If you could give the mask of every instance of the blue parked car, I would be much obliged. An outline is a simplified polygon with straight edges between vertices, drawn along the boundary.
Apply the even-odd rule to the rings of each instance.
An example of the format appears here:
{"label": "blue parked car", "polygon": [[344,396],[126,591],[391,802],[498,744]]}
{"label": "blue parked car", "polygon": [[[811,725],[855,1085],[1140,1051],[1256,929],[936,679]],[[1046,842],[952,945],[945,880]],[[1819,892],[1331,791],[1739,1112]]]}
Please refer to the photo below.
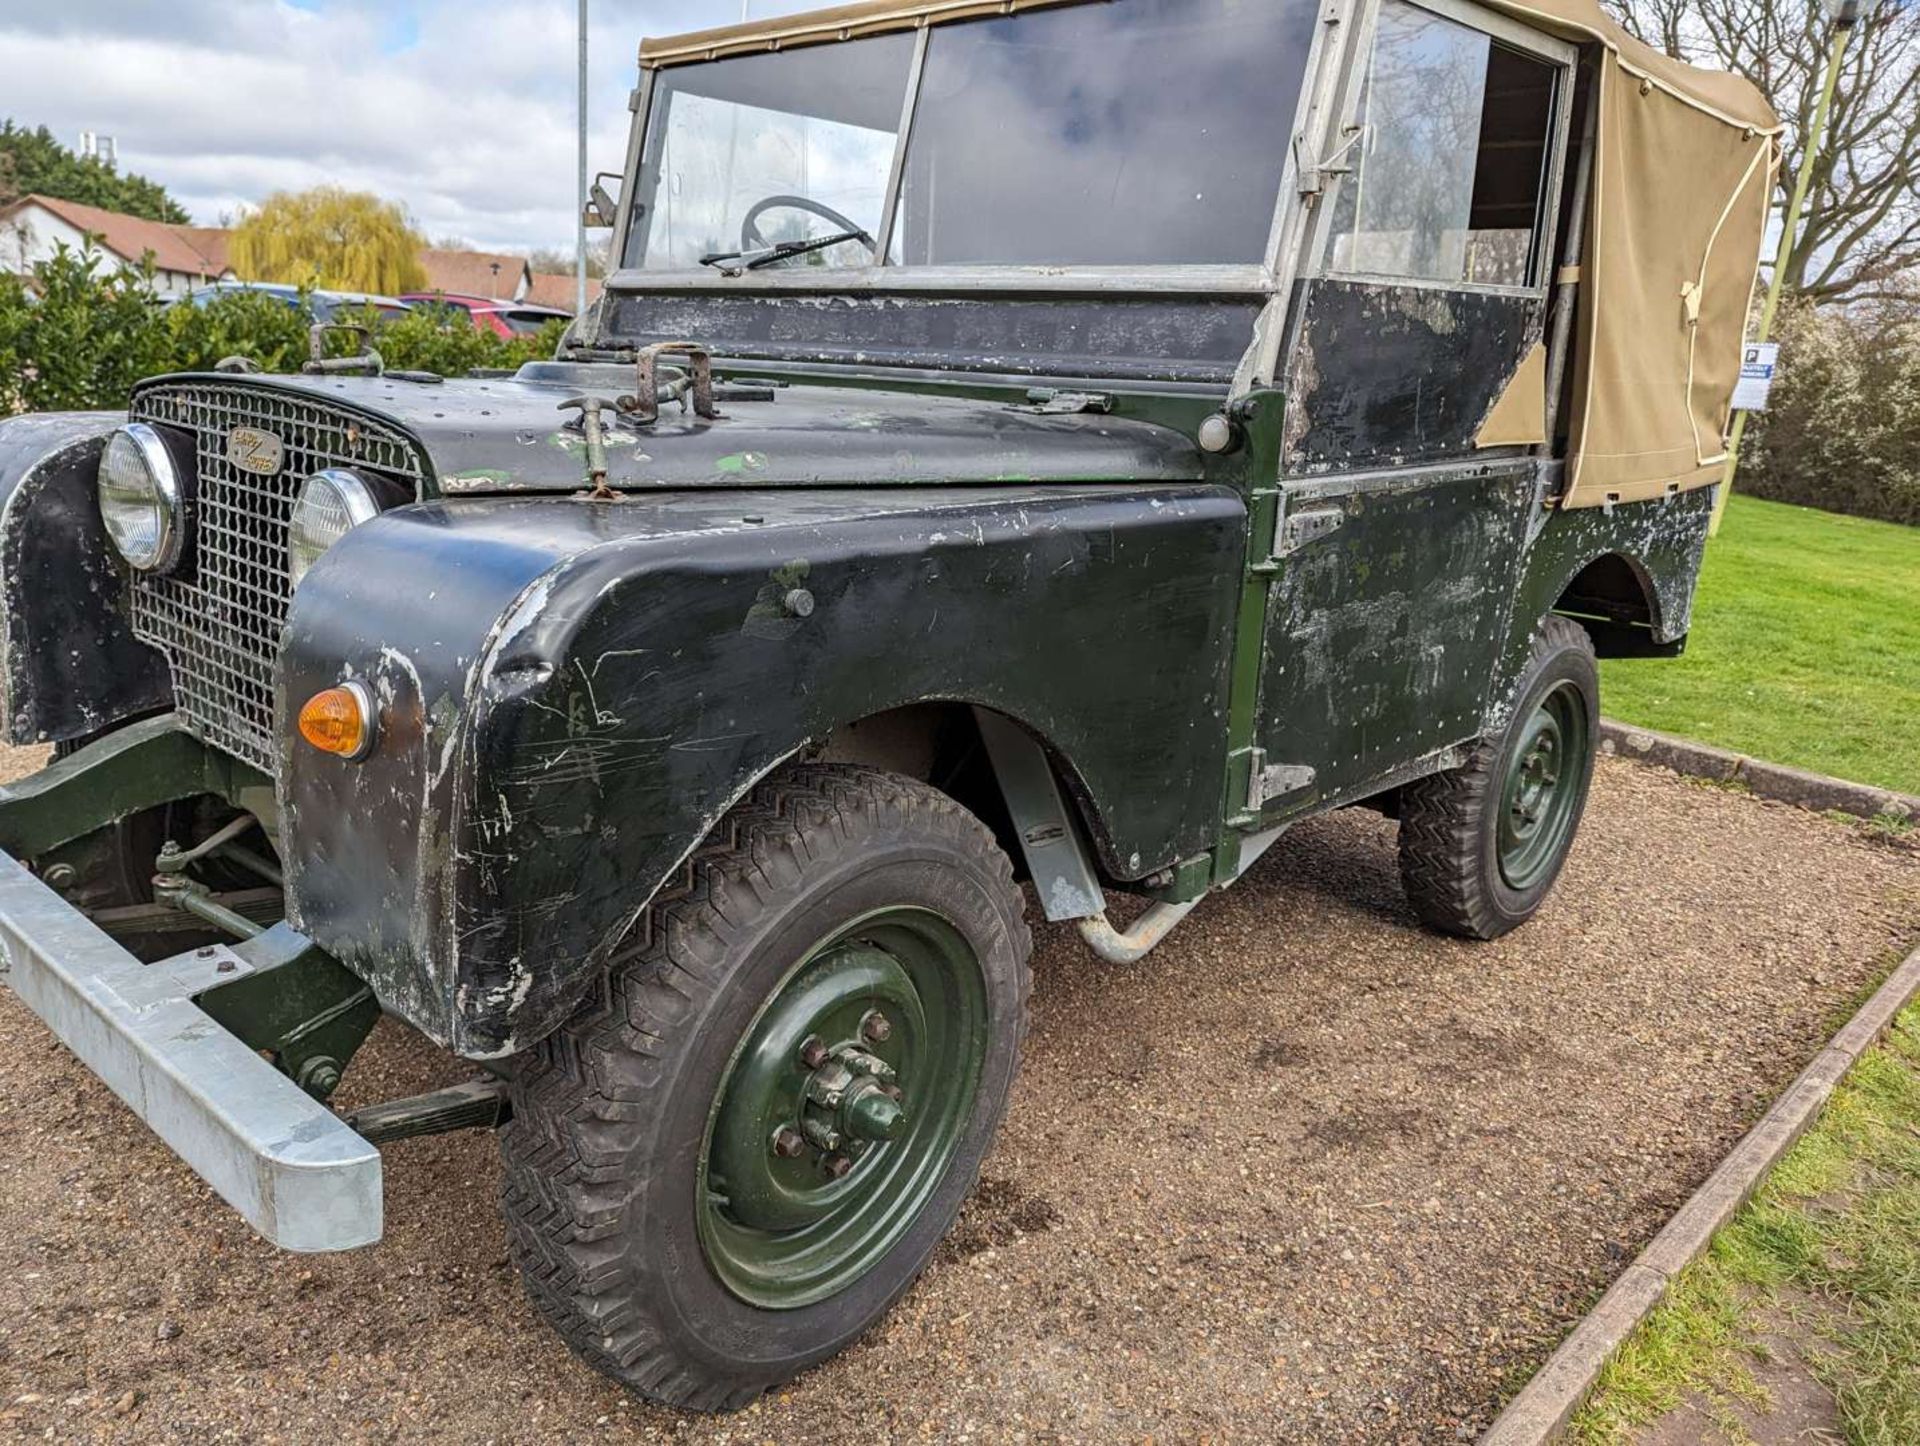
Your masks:
{"label": "blue parked car", "polygon": [[[413,309],[410,304],[396,298],[374,294],[314,289],[307,297],[309,308],[316,322],[332,322],[343,312],[373,308],[383,321],[396,319]],[[298,309],[301,296],[299,288],[287,284],[237,281],[221,281],[197,290],[184,299],[187,304],[204,307],[220,295],[238,292],[252,292],[280,299],[291,309]]]}

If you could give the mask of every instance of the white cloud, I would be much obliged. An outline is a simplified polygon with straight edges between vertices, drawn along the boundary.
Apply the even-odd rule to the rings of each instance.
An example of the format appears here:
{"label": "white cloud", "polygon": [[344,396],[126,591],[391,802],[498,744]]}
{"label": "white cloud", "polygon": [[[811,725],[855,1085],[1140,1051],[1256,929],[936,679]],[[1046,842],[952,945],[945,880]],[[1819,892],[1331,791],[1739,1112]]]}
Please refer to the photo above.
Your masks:
{"label": "white cloud", "polygon": [[[123,166],[162,183],[202,222],[211,223],[274,191],[333,182],[400,200],[427,234],[510,248],[572,245],[576,12],[573,0],[301,0],[174,0],[29,0],[0,12],[0,115],[30,126],[45,124],[71,145],[83,128],[115,136]],[[738,21],[741,0],[593,0],[590,159],[596,170],[620,168],[639,38]],[[754,17],[811,8],[807,0],[750,0]]]}

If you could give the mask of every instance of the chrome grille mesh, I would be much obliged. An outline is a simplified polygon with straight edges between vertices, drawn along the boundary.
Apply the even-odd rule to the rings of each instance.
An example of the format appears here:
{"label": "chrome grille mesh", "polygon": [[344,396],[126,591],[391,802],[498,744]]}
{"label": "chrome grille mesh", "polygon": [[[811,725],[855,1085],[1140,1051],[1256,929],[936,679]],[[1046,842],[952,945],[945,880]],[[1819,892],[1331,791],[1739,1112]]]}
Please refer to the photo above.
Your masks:
{"label": "chrome grille mesh", "polygon": [[[177,708],[189,727],[204,741],[271,774],[275,769],[273,675],[291,598],[286,569],[287,538],[295,496],[304,478],[327,467],[358,467],[420,482],[418,453],[402,432],[338,411],[298,394],[245,385],[194,384],[145,390],[136,400],[132,417],[188,433],[194,440],[197,482],[190,568],[184,578],[138,574],[134,582],[132,616],[135,635],[163,651],[171,666]],[[285,447],[279,472],[263,477],[236,468],[227,458],[228,435],[238,426],[274,433]]]}

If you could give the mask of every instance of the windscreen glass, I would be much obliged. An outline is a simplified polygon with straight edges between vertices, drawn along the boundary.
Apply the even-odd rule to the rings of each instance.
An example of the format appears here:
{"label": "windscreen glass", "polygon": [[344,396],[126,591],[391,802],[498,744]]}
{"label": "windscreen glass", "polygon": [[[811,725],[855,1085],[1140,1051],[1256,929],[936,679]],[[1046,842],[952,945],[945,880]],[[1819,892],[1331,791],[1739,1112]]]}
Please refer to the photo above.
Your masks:
{"label": "windscreen glass", "polygon": [[843,267],[873,264],[914,51],[914,36],[903,33],[662,70],[658,75],[626,261],[650,269],[685,270],[711,264]]}
{"label": "windscreen glass", "polygon": [[1125,4],[1079,5],[934,28],[909,143],[895,250],[906,265],[1007,264],[1070,265],[1242,264],[1264,260],[1316,13],[1312,0],[1129,0]]}

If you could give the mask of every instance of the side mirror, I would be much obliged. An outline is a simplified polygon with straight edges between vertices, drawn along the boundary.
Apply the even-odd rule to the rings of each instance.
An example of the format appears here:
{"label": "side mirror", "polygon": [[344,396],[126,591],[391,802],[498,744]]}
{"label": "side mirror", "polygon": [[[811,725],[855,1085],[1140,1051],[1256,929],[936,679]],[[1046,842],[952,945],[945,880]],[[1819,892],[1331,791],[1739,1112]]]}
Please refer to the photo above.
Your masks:
{"label": "side mirror", "polygon": [[609,176],[620,179],[616,173],[602,172],[594,180],[589,189],[589,195],[584,207],[584,217],[586,225],[591,228],[610,228],[614,226],[617,218],[618,204],[600,182]]}

